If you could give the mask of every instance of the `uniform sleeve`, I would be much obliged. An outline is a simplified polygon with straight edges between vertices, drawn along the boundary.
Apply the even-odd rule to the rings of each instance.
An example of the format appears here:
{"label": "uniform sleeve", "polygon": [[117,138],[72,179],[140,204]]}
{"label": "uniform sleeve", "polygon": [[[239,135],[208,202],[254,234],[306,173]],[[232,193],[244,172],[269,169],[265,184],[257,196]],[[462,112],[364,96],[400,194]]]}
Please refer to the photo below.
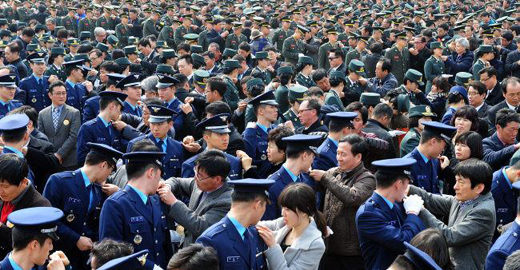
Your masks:
{"label": "uniform sleeve", "polygon": [[485,269],[503,269],[503,267],[507,258],[510,254],[502,250],[496,249],[498,250],[494,250],[489,253],[486,259],[485,265]]}
{"label": "uniform sleeve", "polygon": [[431,73],[433,73],[433,66],[432,61],[428,61],[428,59],[425,63],[424,69],[425,77],[426,80],[429,81],[433,80],[435,77],[435,75]]}
{"label": "uniform sleeve", "polygon": [[92,107],[91,107],[89,102],[85,102],[85,104],[83,108],[82,119],[82,123],[84,123],[90,120],[96,118],[95,113]]}
{"label": "uniform sleeve", "polygon": [[454,201],[455,201],[454,197],[450,196],[446,196],[435,194],[430,193],[418,187],[410,185],[410,194],[414,194],[418,195],[423,199],[424,203],[424,207],[436,215],[445,216],[449,216],[451,207]]}
{"label": "uniform sleeve", "polygon": [[100,241],[106,238],[109,238],[120,241],[123,240],[123,234],[122,229],[124,226],[123,214],[123,210],[119,204],[114,200],[109,198],[104,202],[100,216],[99,231],[99,241]]}
{"label": "uniform sleeve", "polygon": [[77,160],[79,165],[80,165],[84,164],[85,158],[89,151],[89,147],[87,146],[87,142],[94,142],[94,136],[95,136],[88,126],[84,125],[82,125],[79,130],[77,142]]}
{"label": "uniform sleeve", "polygon": [[246,128],[243,134],[244,141],[247,155],[255,160],[256,156],[256,144],[257,142],[256,133],[255,129],[251,128]]}
{"label": "uniform sleeve", "polygon": [[493,150],[493,142],[490,140],[483,140],[483,147],[484,155],[483,160],[489,164],[493,168],[498,168],[502,166],[509,163],[509,160],[515,152],[515,148],[514,145],[508,146],[497,151]]}

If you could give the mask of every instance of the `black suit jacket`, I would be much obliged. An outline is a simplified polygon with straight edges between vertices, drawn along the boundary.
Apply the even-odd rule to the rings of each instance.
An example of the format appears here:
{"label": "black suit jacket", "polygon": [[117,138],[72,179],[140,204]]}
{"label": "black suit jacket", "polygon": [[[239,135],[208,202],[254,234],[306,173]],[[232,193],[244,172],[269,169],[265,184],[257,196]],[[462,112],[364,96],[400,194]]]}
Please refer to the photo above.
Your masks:
{"label": "black suit jacket", "polygon": [[501,102],[492,107],[488,110],[488,117],[489,130],[489,134],[493,134],[496,130],[495,125],[496,115],[498,111],[504,108],[508,108],[506,101],[505,100]]}
{"label": "black suit jacket", "polygon": [[368,119],[367,123],[363,129],[363,132],[367,133],[371,133],[375,134],[378,138],[387,141],[389,145],[388,146],[387,156],[384,158],[394,158],[399,156],[396,149],[399,149],[396,147],[396,143],[393,138],[388,131],[390,130],[377,121],[373,119]]}
{"label": "black suit jacket", "polygon": [[486,120],[488,116],[488,112],[491,107],[492,106],[488,105],[485,101],[482,106],[478,111],[478,117],[481,118],[486,118]]}
{"label": "black suit jacket", "polygon": [[[36,190],[33,185],[30,185],[25,193],[20,196],[22,196],[15,205],[15,210],[18,210],[33,207],[51,206],[50,202],[39,193]],[[0,257],[2,258],[6,256],[12,249],[12,242],[11,229],[3,223],[0,227]],[[0,201],[0,212],[3,207],[3,201]]]}
{"label": "black suit jacket", "polygon": [[487,96],[485,101],[488,105],[493,106],[503,101],[504,99],[500,83],[497,83],[496,85],[489,95]]}

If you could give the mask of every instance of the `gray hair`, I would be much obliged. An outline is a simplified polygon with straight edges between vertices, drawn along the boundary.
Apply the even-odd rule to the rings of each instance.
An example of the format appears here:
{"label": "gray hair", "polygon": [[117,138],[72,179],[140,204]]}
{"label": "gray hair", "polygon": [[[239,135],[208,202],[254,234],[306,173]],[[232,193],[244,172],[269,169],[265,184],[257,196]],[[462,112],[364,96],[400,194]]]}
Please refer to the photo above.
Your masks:
{"label": "gray hair", "polygon": [[150,76],[141,81],[141,88],[146,92],[157,92],[159,88],[155,87],[159,80],[157,76],[153,75],[154,76]]}
{"label": "gray hair", "polygon": [[106,34],[106,32],[104,28],[100,27],[96,27],[94,30],[94,35],[97,36]]}
{"label": "gray hair", "polygon": [[506,270],[516,270],[520,269],[520,250],[518,250],[514,252],[509,256],[508,256],[505,262],[503,269]]}
{"label": "gray hair", "polygon": [[46,24],[53,24],[54,26],[55,22],[55,19],[53,18],[48,18],[45,20]]}
{"label": "gray hair", "polygon": [[457,40],[456,38],[456,43],[460,44],[463,47],[467,50],[470,46],[469,41],[465,38],[458,38]]}

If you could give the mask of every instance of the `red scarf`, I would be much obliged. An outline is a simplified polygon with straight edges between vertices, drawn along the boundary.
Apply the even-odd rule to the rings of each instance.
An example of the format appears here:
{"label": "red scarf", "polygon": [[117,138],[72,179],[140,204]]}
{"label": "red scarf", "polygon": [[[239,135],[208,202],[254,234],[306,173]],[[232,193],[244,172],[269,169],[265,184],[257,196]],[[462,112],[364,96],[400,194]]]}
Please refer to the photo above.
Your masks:
{"label": "red scarf", "polygon": [[4,224],[6,224],[8,215],[14,211],[15,207],[11,202],[4,202],[3,205],[2,212],[1,210],[0,222]]}

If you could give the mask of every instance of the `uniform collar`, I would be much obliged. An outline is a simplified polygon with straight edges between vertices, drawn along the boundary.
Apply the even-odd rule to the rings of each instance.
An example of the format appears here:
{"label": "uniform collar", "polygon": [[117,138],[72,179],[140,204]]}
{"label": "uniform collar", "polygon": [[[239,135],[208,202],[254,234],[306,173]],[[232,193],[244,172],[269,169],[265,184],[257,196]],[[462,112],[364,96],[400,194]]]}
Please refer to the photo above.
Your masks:
{"label": "uniform collar", "polygon": [[392,202],[391,202],[386,198],[377,192],[377,191],[373,191],[384,200],[390,208],[391,209],[393,209],[394,205]]}
{"label": "uniform collar", "polygon": [[17,149],[14,148],[9,146],[4,146],[4,149],[8,149],[10,150],[19,157],[22,158],[24,158],[24,156],[22,152]]}
{"label": "uniform collar", "polygon": [[23,270],[14,260],[12,256],[12,253],[9,253],[9,258],[8,256],[9,262],[11,265],[13,269],[14,270]]}
{"label": "uniform collar", "polygon": [[262,129],[266,134],[267,132],[268,127],[267,129],[267,127],[257,122],[256,125]]}
{"label": "uniform collar", "polygon": [[90,186],[92,184],[89,178],[86,173],[85,173],[83,169],[80,169],[82,176],[84,180],[85,186],[86,187]]}
{"label": "uniform collar", "polygon": [[128,186],[136,192],[146,206],[148,200],[148,196],[146,196],[143,192],[138,189],[134,187],[131,184],[127,184]]}
{"label": "uniform collar", "polygon": [[285,164],[281,166],[284,168],[291,178],[293,182],[296,182],[298,180],[298,176],[297,176],[288,169],[285,165]]}
{"label": "uniform collar", "polygon": [[107,122],[100,116],[97,117],[102,121],[102,123],[106,126],[104,127],[109,127],[110,123],[111,122]]}
{"label": "uniform collar", "polygon": [[229,213],[227,216],[233,225],[234,225],[242,239],[243,241],[244,239],[244,235],[246,231],[246,228],[234,218],[230,216],[229,217]]}
{"label": "uniform collar", "polygon": [[75,87],[76,84],[72,82],[68,79],[67,78],[66,83],[67,83],[73,87]]}
{"label": "uniform collar", "polygon": [[339,143],[339,142],[335,140],[331,137],[329,135],[328,139],[333,142],[337,147]]}
{"label": "uniform collar", "polygon": [[508,184],[511,189],[512,189],[512,185],[510,180],[507,175],[506,170],[506,169],[510,167],[508,166],[505,167],[501,169],[503,170],[501,170],[504,177],[504,178]]}
{"label": "uniform collar", "polygon": [[429,160],[428,158],[417,149],[417,151],[423,159],[426,164]]}

